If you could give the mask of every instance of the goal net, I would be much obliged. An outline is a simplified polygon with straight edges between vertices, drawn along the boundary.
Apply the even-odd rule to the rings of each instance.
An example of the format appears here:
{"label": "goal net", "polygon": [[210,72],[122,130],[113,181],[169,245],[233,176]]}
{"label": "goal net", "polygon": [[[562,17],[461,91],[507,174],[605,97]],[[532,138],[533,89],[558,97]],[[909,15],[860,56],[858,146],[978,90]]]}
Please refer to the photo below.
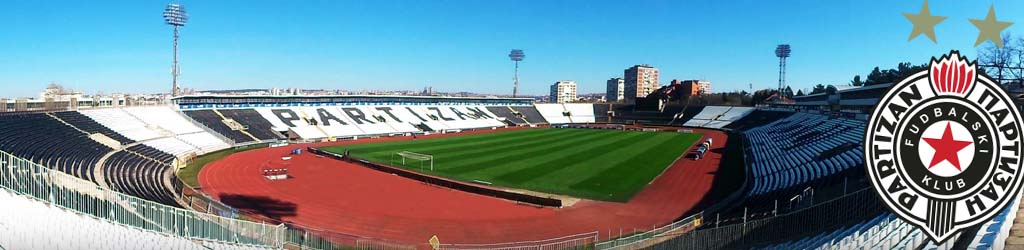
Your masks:
{"label": "goal net", "polygon": [[418,153],[407,151],[396,152],[393,156],[391,164],[394,165],[397,163],[407,167],[418,167],[422,170],[428,167],[430,171],[433,171],[433,156],[431,155]]}

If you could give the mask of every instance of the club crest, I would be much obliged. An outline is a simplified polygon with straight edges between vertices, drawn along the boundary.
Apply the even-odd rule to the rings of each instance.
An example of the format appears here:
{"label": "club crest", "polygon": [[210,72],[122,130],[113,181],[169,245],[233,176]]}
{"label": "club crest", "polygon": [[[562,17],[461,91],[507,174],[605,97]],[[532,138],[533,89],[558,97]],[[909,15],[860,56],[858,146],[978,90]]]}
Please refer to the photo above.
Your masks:
{"label": "club crest", "polygon": [[977,72],[976,62],[971,62],[952,50],[949,55],[932,59],[928,69],[917,73],[892,86],[882,98],[869,119],[865,137],[865,155],[867,172],[875,190],[891,210],[904,220],[919,227],[937,243],[943,242],[960,230],[989,221],[1017,196],[1021,187],[1021,118],[1019,110],[1006,92],[995,83]]}

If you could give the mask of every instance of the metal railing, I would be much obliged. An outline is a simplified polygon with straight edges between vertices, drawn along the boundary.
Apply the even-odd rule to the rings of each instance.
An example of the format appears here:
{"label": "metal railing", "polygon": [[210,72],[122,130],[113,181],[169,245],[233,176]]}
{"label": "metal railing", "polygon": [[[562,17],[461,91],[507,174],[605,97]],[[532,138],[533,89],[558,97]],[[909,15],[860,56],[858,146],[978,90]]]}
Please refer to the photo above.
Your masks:
{"label": "metal railing", "polygon": [[599,250],[612,249],[618,250],[625,249],[643,249],[664,241],[670,240],[674,237],[686,232],[691,231],[699,227],[703,222],[703,214],[698,213],[678,221],[649,231],[637,233],[626,237],[622,237],[602,242],[596,244],[595,248]]}
{"label": "metal railing", "polygon": [[585,233],[542,240],[501,243],[483,244],[440,244],[436,249],[443,250],[550,250],[573,249],[594,249],[595,244],[598,242],[599,232]]}
{"label": "metal railing", "polygon": [[190,210],[173,207],[142,199],[104,188],[78,178],[17,157],[0,150],[0,186],[13,192],[98,219],[125,226],[189,239],[266,247],[282,247],[286,229],[281,225],[273,225],[205,214]]}
{"label": "metal railing", "polygon": [[763,246],[791,240],[809,237],[818,233],[834,230],[848,224],[873,218],[886,210],[873,190],[863,189],[845,196],[821,203],[801,210],[757,220],[741,219],[741,223],[720,226],[716,227],[709,225],[702,229],[669,235],[672,239],[651,246],[652,249],[736,249]]}

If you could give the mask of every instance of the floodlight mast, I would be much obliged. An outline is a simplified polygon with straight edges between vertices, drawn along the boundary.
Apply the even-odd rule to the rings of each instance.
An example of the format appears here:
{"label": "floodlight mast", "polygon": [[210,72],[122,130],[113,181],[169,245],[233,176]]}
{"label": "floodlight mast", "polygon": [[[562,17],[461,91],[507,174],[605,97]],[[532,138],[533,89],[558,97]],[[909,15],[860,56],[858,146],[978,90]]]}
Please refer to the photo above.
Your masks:
{"label": "floodlight mast", "polygon": [[178,50],[179,28],[184,26],[187,21],[188,16],[183,6],[175,3],[170,3],[164,10],[163,15],[166,24],[173,26],[173,65],[171,70],[172,78],[172,85],[171,96],[174,97],[179,95],[179,87],[177,79],[180,74],[180,69],[178,63]]}
{"label": "floodlight mast", "polygon": [[786,86],[785,79],[786,58],[790,57],[791,49],[789,44],[781,44],[777,46],[775,52],[777,57],[779,57],[779,84],[778,89],[780,97],[783,96],[783,92]]}
{"label": "floodlight mast", "polygon": [[510,51],[509,57],[510,59],[515,62],[514,86],[512,98],[513,96],[513,98],[517,97],[518,91],[518,63],[524,59],[525,55],[523,51],[523,50],[518,49],[514,49]]}

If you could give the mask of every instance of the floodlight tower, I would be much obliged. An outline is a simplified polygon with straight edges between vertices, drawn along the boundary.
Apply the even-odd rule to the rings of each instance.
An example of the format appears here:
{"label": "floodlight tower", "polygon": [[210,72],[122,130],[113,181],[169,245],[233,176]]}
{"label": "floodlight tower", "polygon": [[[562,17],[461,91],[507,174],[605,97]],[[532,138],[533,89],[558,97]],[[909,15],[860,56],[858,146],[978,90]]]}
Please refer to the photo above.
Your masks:
{"label": "floodlight tower", "polygon": [[524,59],[525,55],[523,51],[524,50],[516,49],[512,49],[509,55],[510,59],[515,62],[514,88],[512,97],[517,97],[518,85],[518,63]]}
{"label": "floodlight tower", "polygon": [[779,56],[779,83],[778,90],[781,96],[783,92],[786,85],[785,82],[785,74],[786,60],[790,55],[791,49],[789,44],[781,44],[776,47],[775,53],[778,58]]}
{"label": "floodlight tower", "polygon": [[184,26],[188,18],[185,8],[179,4],[171,3],[164,10],[163,14],[166,24],[173,26],[173,65],[171,70],[172,76],[172,88],[171,93],[172,97],[179,95],[179,86],[177,82],[177,79],[180,74],[180,70],[178,64],[178,48],[179,28]]}

